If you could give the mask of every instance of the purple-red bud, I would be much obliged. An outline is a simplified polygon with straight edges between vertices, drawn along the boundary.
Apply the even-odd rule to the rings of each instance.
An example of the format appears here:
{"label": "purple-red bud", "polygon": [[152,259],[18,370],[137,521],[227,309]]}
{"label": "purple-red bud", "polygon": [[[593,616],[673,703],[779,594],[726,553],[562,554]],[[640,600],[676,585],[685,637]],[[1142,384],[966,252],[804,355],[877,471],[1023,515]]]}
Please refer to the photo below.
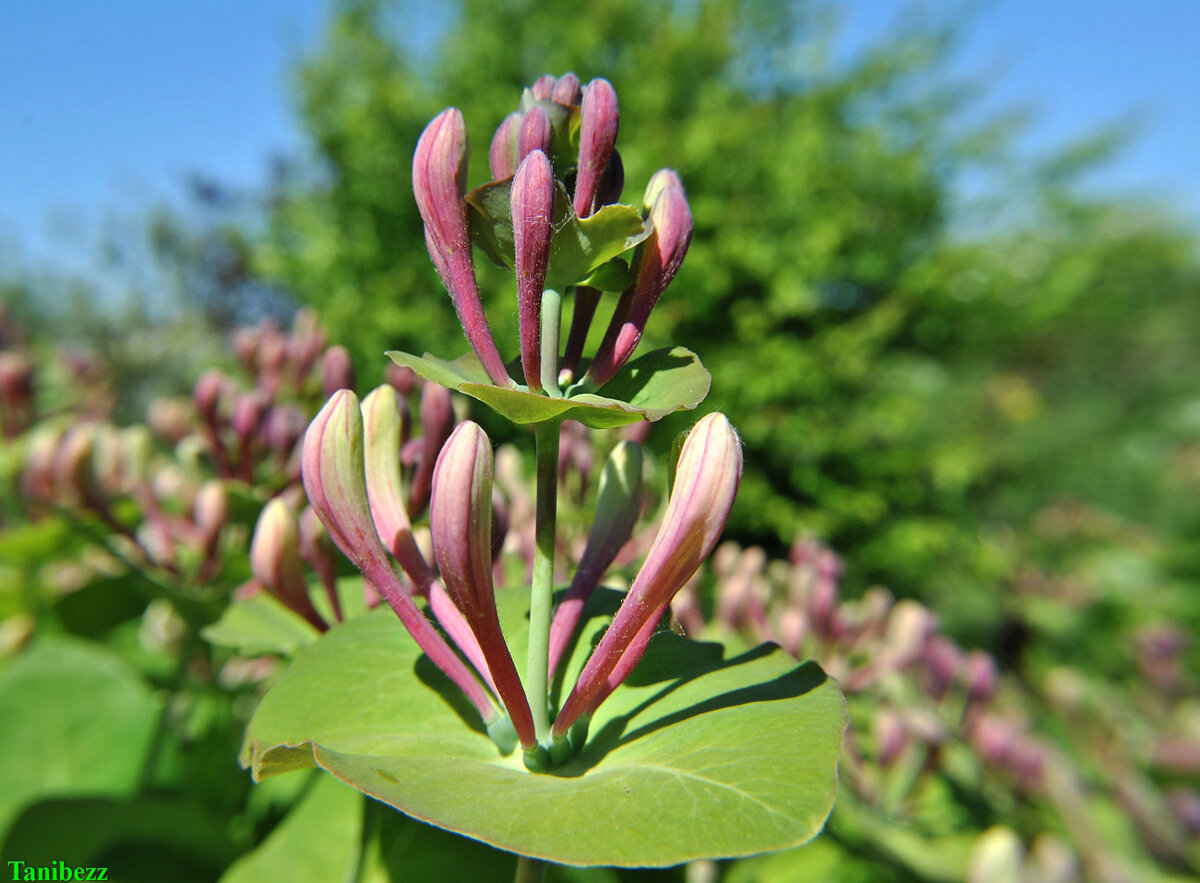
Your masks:
{"label": "purple-red bud", "polygon": [[580,80],[577,75],[571,71],[558,78],[550,98],[556,102],[566,106],[578,105],[582,96]]}
{"label": "purple-red bud", "polygon": [[513,725],[524,748],[533,749],[537,743],[530,707],[501,630],[495,603],[491,564],[493,463],[490,441],[477,424],[467,421],[458,427],[444,446],[436,464],[430,510],[430,521],[435,555],[446,591],[475,634],[499,694],[509,712]]}
{"label": "purple-red bud", "polygon": [[489,155],[489,164],[493,179],[497,181],[513,176],[518,165],[518,144],[519,134],[522,128],[522,115],[515,112],[509,114],[497,128],[490,146]]}
{"label": "purple-red bud", "polygon": [[413,161],[413,183],[414,193],[424,224],[430,254],[449,291],[467,339],[494,384],[507,387],[512,384],[494,342],[481,302],[474,271],[465,200],[468,142],[466,128],[461,112],[456,108],[448,108],[432,120],[420,136]]}
{"label": "purple-red bud", "polygon": [[662,293],[677,274],[689,246],[693,230],[693,219],[683,187],[675,173],[669,170],[662,170],[652,177],[648,190],[654,200],[649,217],[655,229],[642,246],[636,268],[634,286],[622,294],[594,361],[588,373],[597,389],[611,379],[630,358],[642,336],[651,311]]}
{"label": "purple-red bud", "polygon": [[605,168],[598,186],[595,201],[597,209],[604,206],[614,204],[619,202],[624,188],[625,178],[624,166],[619,151],[614,150],[608,164]]}
{"label": "purple-red bud", "polygon": [[541,307],[553,233],[554,180],[549,158],[540,150],[535,150],[522,161],[513,180],[511,192],[511,207],[515,248],[515,264],[518,286],[518,319],[523,370],[529,389],[536,391],[541,389]]}
{"label": "purple-red bud", "polygon": [[215,369],[206,370],[198,379],[193,389],[193,401],[197,411],[208,425],[215,427],[219,422],[219,406],[226,383],[225,378]]}
{"label": "purple-red bud", "polygon": [[608,165],[615,146],[619,125],[619,111],[616,93],[610,82],[601,77],[591,81],[583,91],[580,118],[580,148],[573,205],[576,215],[583,219],[591,214],[601,175]]}
{"label": "purple-red bud", "polygon": [[546,154],[550,155],[553,138],[553,129],[550,117],[541,106],[535,105],[524,115],[518,134],[518,163],[523,162],[533,151],[541,151]]}
{"label": "purple-red bud", "polygon": [[287,606],[303,617],[321,632],[329,627],[317,613],[309,598],[302,564],[299,553],[297,517],[282,499],[276,498],[266,504],[257,522],[250,548],[250,563],[254,577],[265,586]]}
{"label": "purple-red bud", "polygon": [[451,393],[448,389],[430,381],[423,386],[420,404],[420,419],[422,434],[420,441],[420,456],[413,474],[407,506],[409,516],[414,517],[423,510],[429,501],[434,466],[439,452],[453,430],[455,422]]}

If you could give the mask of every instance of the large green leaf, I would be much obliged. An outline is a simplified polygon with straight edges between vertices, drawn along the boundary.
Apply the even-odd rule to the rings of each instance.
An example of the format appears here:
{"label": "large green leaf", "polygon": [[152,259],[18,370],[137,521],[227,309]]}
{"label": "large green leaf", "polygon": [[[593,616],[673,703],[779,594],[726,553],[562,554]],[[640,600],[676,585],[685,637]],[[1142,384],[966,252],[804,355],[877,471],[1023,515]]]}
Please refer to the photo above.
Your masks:
{"label": "large green leaf", "polygon": [[[732,857],[797,846],[819,833],[833,804],[846,714],[840,691],[814,663],[800,666],[773,644],[727,659],[719,645],[695,643],[666,632],[655,637],[638,671],[598,711],[581,754],[547,775],[527,772],[518,756],[503,756],[487,737],[475,712],[417,649],[390,612],[384,611],[341,625],[301,652],[264,698],[248,728],[242,759],[258,778],[315,765],[409,815],[505,849],[568,864],[666,866],[702,857]],[[521,592],[499,594],[502,621],[516,660],[525,659],[527,605]],[[576,671],[607,620],[592,615],[571,658]],[[612,610],[614,592],[597,595]]]}
{"label": "large green leaf", "polygon": [[218,621],[202,629],[201,635],[212,644],[233,649],[246,656],[270,654],[288,656],[299,648],[315,641],[318,636],[317,630],[299,615],[286,607],[274,597],[264,591],[247,598],[235,600],[225,610]]}
{"label": "large green leaf", "polygon": [[221,883],[323,883],[327,881],[352,879],[359,864],[362,845],[363,800],[360,794],[323,775],[261,845],[235,862],[221,878]]}
{"label": "large green leaf", "polygon": [[[264,591],[236,601],[228,605],[217,622],[203,628],[201,635],[212,644],[234,650],[246,656],[270,654],[288,656],[299,648],[315,641],[319,634],[313,626],[270,594]],[[337,590],[343,617],[349,619],[366,612],[361,577],[354,576],[338,579]],[[309,586],[310,597],[318,612],[329,622],[333,621],[332,609],[324,589],[315,583]]]}
{"label": "large green leaf", "polygon": [[386,354],[397,364],[408,367],[422,377],[480,400],[511,421],[524,424],[571,418],[594,428],[609,428],[644,420],[655,421],[677,411],[694,409],[708,393],[711,377],[693,352],[682,346],[650,352],[630,362],[603,387],[604,394],[579,393],[560,398],[532,392],[525,387],[503,388],[493,385],[474,354],[468,354],[450,362],[428,354],[422,357],[391,350]]}
{"label": "large green leaf", "polygon": [[0,676],[0,805],[0,831],[4,831],[18,811],[28,803],[44,797],[76,795],[122,797],[135,793],[159,715],[159,704],[150,689],[130,666],[98,645],[65,639],[46,640],[14,660]]}
{"label": "large green leaf", "polygon": [[108,867],[108,879],[131,883],[150,883],[169,879],[173,883],[202,883],[213,880],[238,852],[229,835],[227,816],[208,808],[190,794],[185,797],[141,796],[129,801],[109,798],[56,798],[35,803],[20,814],[0,849],[0,867],[14,872],[12,861],[22,862],[20,878],[14,873],[10,879],[30,879],[23,876],[29,868],[52,867],[59,861],[69,867]]}

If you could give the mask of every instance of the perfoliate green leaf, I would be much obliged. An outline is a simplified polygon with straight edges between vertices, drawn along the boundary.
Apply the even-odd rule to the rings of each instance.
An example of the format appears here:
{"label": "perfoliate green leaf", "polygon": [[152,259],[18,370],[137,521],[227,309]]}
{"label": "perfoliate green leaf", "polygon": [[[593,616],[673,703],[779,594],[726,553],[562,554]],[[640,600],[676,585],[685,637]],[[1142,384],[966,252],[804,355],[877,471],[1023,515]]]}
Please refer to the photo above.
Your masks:
{"label": "perfoliate green leaf", "polygon": [[[772,644],[726,659],[719,645],[692,642],[665,631],[654,638],[642,664],[598,711],[582,753],[548,774],[528,773],[517,755],[504,756],[487,737],[475,712],[419,651],[388,610],[341,625],[301,652],[265,697],[248,728],[242,757],[257,779],[315,765],[408,815],[517,853],[578,865],[667,866],[702,857],[732,857],[797,846],[819,833],[832,807],[837,785],[837,765],[847,718],[844,702],[835,684],[812,662],[801,666]],[[500,592],[502,624],[516,660],[525,659],[528,606],[523,592]],[[569,685],[607,620],[593,612],[571,657]],[[594,604],[611,613],[620,595],[601,591]],[[567,688],[559,682],[553,692],[560,702]]]}
{"label": "perfoliate green leaf", "polygon": [[[602,388],[603,395],[595,393],[576,393],[560,399],[529,391],[526,387],[504,388],[494,386],[473,353],[449,362],[428,354],[422,357],[396,351],[386,353],[394,362],[410,368],[421,377],[478,399],[514,423],[536,423],[557,419],[572,419],[594,428],[609,428],[643,420],[656,421],[671,413],[694,408],[707,396],[711,378],[695,354],[683,346],[653,351],[630,362]],[[586,359],[581,370],[586,370]]]}

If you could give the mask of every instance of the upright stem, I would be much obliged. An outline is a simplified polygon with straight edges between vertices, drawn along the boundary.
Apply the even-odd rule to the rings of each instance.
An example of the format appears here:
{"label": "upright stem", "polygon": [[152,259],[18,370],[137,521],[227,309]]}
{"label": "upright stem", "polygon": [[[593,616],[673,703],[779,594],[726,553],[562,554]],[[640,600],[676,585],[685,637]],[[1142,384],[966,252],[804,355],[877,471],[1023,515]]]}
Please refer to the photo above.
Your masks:
{"label": "upright stem", "polygon": [[526,689],[539,743],[546,744],[550,734],[547,699],[549,677],[548,668],[549,642],[553,588],[556,529],[557,479],[560,421],[552,420],[535,424],[537,490],[536,494],[535,553],[530,610],[529,652],[526,679]]}
{"label": "upright stem", "polygon": [[562,398],[559,385],[558,374],[562,300],[561,295],[553,289],[545,289],[542,297],[540,347],[541,382],[543,389],[550,397]]}

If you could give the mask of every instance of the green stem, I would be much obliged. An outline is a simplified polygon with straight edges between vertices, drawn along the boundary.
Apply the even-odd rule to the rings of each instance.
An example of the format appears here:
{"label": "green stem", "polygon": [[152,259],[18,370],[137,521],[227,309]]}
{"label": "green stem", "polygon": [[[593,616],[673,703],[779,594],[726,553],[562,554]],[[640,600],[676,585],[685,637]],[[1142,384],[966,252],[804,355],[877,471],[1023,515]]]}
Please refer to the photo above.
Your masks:
{"label": "green stem", "polygon": [[550,397],[562,398],[558,380],[559,347],[561,324],[562,296],[554,289],[544,289],[541,308],[540,362],[541,366],[541,382],[543,389]]}
{"label": "green stem", "polygon": [[536,494],[535,553],[531,591],[528,662],[526,676],[527,693],[539,742],[546,745],[550,732],[547,700],[549,641],[552,603],[556,530],[557,480],[560,421],[552,420],[535,424],[537,490]]}
{"label": "green stem", "polygon": [[546,863],[540,860],[519,854],[514,879],[515,883],[541,883],[544,879],[545,875]]}

